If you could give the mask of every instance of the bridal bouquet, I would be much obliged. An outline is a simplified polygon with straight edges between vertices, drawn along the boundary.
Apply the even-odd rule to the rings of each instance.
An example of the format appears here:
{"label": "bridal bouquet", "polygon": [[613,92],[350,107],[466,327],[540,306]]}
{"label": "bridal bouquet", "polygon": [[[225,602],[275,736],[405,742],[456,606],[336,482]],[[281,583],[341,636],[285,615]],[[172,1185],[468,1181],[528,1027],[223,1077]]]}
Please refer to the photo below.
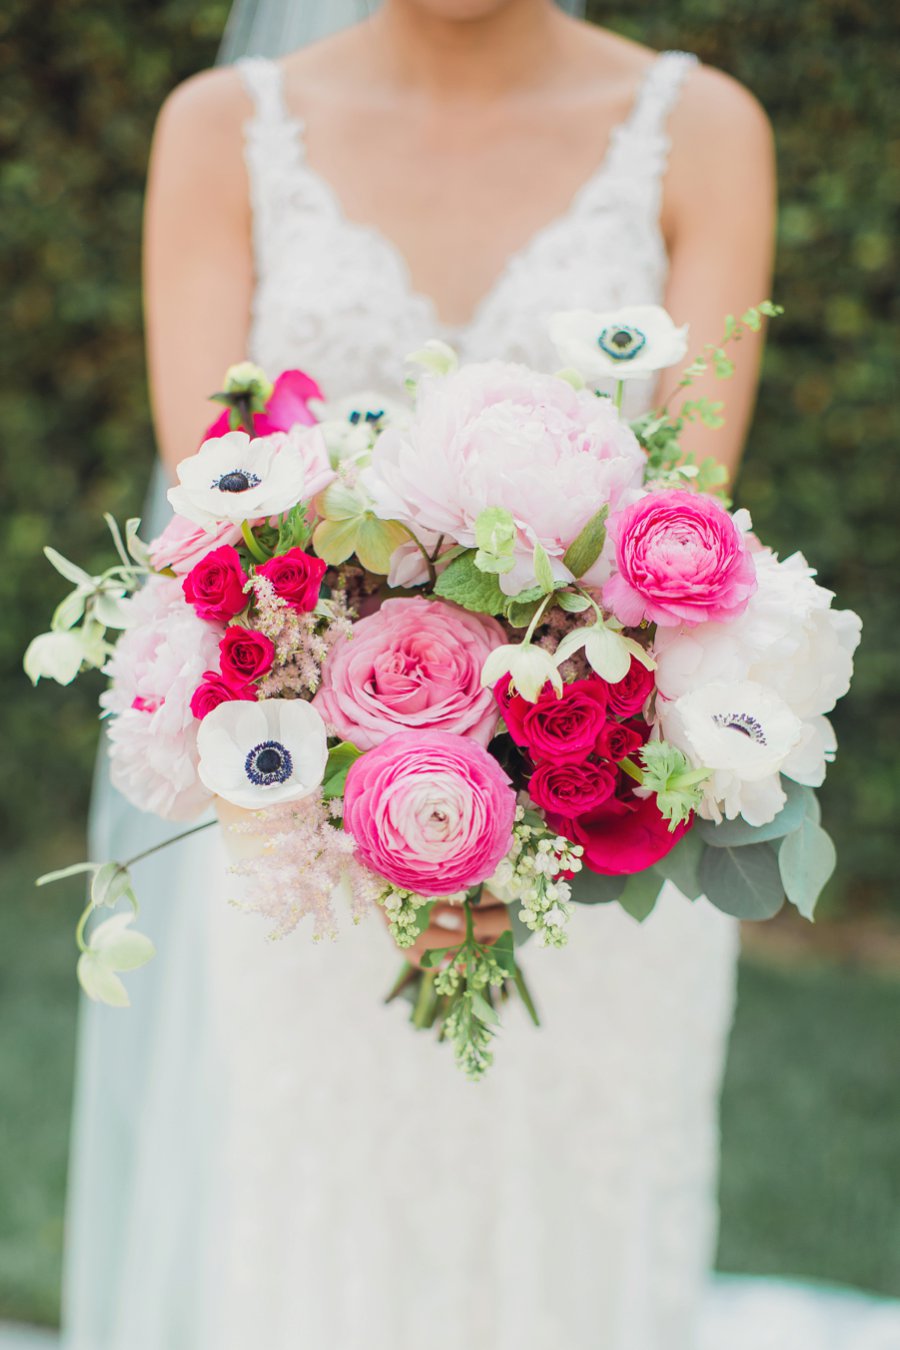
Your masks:
{"label": "bridal bouquet", "polygon": [[[827,713],[848,689],[861,621],[833,604],[800,553],[780,560],[721,495],[722,471],[682,455],[678,438],[688,419],[719,424],[721,405],[695,399],[627,421],[621,413],[623,382],[682,360],[687,338],[662,309],[642,307],[603,316],[580,311],[555,315],[550,333],[567,368],[553,375],[498,361],[464,365],[440,342],[415,355],[404,404],[369,395],[329,405],[309,376],[289,370],[272,383],[253,365],[233,367],[217,400],[225,407],[169,493],[174,519],[149,546],[129,521],[123,537],[109,520],[120,561],[94,578],[47,548],[47,557],[75,587],[24,658],[28,675],[68,682],[82,669],[102,667],[113,781],[134,805],[176,821],[219,807],[247,907],[263,914],[280,937],[308,918],[316,938],[336,933],[340,909],[357,918],[380,906],[399,949],[414,945],[438,899],[460,905],[466,926],[397,981],[419,1026],[436,1025],[471,1078],[487,1069],[501,1001],[516,989],[537,1018],[515,951],[531,934],[542,947],[564,946],[573,903],[615,902],[643,921],[666,880],[740,918],[769,918],[788,900],[809,917],[835,860],[814,796],[836,747]],[[80,982],[92,998],[128,1003],[120,974],[150,959],[151,943],[130,927],[137,906],[127,862],[88,863],[64,871],[92,873],[91,900],[78,928]],[[680,390],[710,363],[723,376],[732,369],[724,345],[778,310],[769,303],[727,322],[724,339],[688,366]],[[485,895],[508,906],[510,925],[495,941],[478,941],[474,916]],[[93,911],[123,900],[131,908],[90,926]],[[611,377],[613,398],[596,390]]]}

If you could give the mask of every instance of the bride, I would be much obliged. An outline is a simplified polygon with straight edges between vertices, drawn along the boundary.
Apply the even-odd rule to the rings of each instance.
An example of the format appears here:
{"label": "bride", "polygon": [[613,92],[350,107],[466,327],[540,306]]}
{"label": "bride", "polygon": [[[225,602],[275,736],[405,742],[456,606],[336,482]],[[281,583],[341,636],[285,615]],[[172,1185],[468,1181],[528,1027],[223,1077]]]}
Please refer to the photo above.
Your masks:
{"label": "bride", "polygon": [[[450,1350],[694,1350],[698,1345],[716,1229],[717,1099],[734,998],[737,924],[701,900],[692,905],[669,887],[643,927],[614,906],[578,910],[576,937],[564,952],[524,952],[546,1023],[539,1035],[511,1016],[492,1076],[474,1088],[380,996],[393,978],[396,956],[377,919],[323,947],[302,934],[270,946],[253,919],[228,907],[229,884],[215,831],[145,862],[139,884],[161,955],[136,985],[130,1014],[90,1008],[83,1027],[65,1307],[72,1350]],[[189,80],[166,101],[154,141],[147,206],[145,311],[159,450],[169,471],[198,445],[225,368],[247,355],[273,375],[290,366],[308,370],[332,400],[366,388],[399,392],[402,355],[438,335],[470,360],[499,355],[554,369],[545,320],[555,309],[659,302],[691,329],[692,349],[719,338],[723,317],[769,295],[774,213],[773,141],[765,115],[744,88],[682,52],[657,53],[568,15],[548,0],[387,0],[366,19],[341,29],[340,5],[268,0],[233,17],[232,41],[255,50],[292,48],[278,61],[253,57]],[[753,404],[760,344],[743,343],[722,431],[690,430],[687,445],[736,469]],[[146,848],[151,827],[102,786],[94,826],[97,857]],[[632,395],[635,413],[673,389],[678,371]],[[746,1316],[708,1346],[755,1345]],[[301,46],[319,18],[331,35]],[[701,378],[696,394],[722,397]]]}

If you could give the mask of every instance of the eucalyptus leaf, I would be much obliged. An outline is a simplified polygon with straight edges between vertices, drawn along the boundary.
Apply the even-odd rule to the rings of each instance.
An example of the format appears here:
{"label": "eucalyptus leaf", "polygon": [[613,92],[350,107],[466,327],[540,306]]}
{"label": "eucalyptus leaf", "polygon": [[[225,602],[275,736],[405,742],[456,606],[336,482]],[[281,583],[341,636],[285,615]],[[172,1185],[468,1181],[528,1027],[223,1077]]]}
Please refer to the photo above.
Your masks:
{"label": "eucalyptus leaf", "polygon": [[652,868],[629,875],[624,889],[618,898],[618,903],[630,916],[640,923],[648,917],[655,907],[664,879]]}
{"label": "eucalyptus leaf", "polygon": [[781,781],[787,798],[786,802],[774,819],[765,825],[754,826],[739,817],[732,820],[724,820],[718,824],[705,820],[697,820],[695,828],[704,842],[715,848],[743,846],[781,838],[797,829],[808,812],[808,798],[816,796],[811,789],[783,777]]}
{"label": "eucalyptus leaf", "polygon": [[609,505],[607,502],[587,523],[572,542],[564,555],[563,562],[576,579],[582,577],[594,564],[600,556],[606,540],[606,520],[609,513]]}
{"label": "eucalyptus leaf", "polygon": [[574,903],[590,905],[613,902],[619,898],[627,885],[627,877],[622,875],[606,875],[594,872],[583,866],[581,870],[573,875],[569,883],[571,888],[571,898]]}
{"label": "eucalyptus leaf", "polygon": [[757,843],[739,847],[709,848],[704,852],[699,865],[699,878],[703,892],[711,903],[724,912],[742,919],[757,920],[772,918],[784,905],[784,892],[775,851],[768,843]]}
{"label": "eucalyptus leaf", "polygon": [[693,901],[703,893],[699,878],[699,865],[704,849],[703,839],[697,830],[695,826],[689,829],[670,852],[655,864],[655,870],[664,878],[670,881],[684,896]]}
{"label": "eucalyptus leaf", "polygon": [[819,895],[833,873],[836,863],[836,854],[833,842],[827,832],[812,819],[806,818],[798,829],[784,839],[778,853],[778,865],[787,898],[806,918],[812,920]]}

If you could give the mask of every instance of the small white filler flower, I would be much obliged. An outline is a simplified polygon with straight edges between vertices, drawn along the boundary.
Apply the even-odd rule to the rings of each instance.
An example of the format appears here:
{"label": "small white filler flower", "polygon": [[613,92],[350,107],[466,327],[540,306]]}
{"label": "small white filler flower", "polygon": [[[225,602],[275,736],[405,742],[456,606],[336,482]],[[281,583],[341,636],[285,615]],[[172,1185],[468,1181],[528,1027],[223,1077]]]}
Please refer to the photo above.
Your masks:
{"label": "small white filler flower", "polygon": [[324,776],[328,754],[325,726],[320,714],[307,702],[297,699],[267,699],[254,704],[240,700],[222,703],[204,718],[198,731],[199,777],[209,790],[231,804],[248,810],[259,809],[304,798],[319,789]]}
{"label": "small white filler flower", "polygon": [[[176,513],[202,526],[211,527],[222,522],[240,523],[280,514],[324,487],[333,476],[332,472],[315,473],[317,467],[329,470],[326,447],[317,428],[297,427],[290,431],[251,439],[244,431],[232,431],[204,442],[197,453],[180,463],[177,470],[179,483],[168,491],[168,501]],[[314,454],[300,453],[303,437],[315,437],[319,443],[313,448]]]}
{"label": "small white filler flower", "polygon": [[551,317],[549,327],[550,337],[565,365],[576,369],[589,381],[645,377],[680,361],[687,352],[688,325],[677,327],[665,309],[654,305],[624,307],[618,310],[599,313],[587,310],[559,311]]}

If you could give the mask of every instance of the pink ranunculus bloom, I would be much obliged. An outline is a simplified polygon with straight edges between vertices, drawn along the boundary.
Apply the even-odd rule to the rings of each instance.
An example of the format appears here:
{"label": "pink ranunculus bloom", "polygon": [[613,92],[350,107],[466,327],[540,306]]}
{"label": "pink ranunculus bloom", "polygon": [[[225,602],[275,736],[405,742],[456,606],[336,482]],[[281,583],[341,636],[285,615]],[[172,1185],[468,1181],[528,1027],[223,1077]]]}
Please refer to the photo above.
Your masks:
{"label": "pink ranunculus bloom", "polygon": [[643,799],[636,796],[629,786],[586,814],[574,819],[562,815],[549,813],[547,819],[548,826],[584,847],[583,862],[586,869],[605,875],[627,875],[647,869],[667,855],[688,829],[690,822],[683,823],[670,832],[668,821],[662,817],[652,796]]}
{"label": "pink ranunculus bloom", "polygon": [[[429,377],[420,381],[414,417],[407,425],[389,426],[378,439],[364,477],[379,516],[403,521],[418,538],[425,532],[473,548],[477,517],[486,506],[508,509],[517,523],[513,567],[497,578],[505,593],[514,594],[535,583],[534,556],[536,540],[544,546],[556,577],[572,580],[562,555],[589,520],[607,503],[613,511],[633,499],[642,485],[645,457],[634,434],[609,401],[575,389],[564,380],[499,360],[466,365],[451,375]],[[590,584],[599,587],[609,574],[610,546],[585,576]]]}
{"label": "pink ranunculus bloom", "polygon": [[454,894],[489,879],[511,846],[517,797],[508,777],[485,749],[470,738],[437,731],[400,731],[353,762],[347,777],[344,801],[344,826],[355,841],[358,858],[369,868],[397,886],[427,897]]}
{"label": "pink ranunculus bloom", "polygon": [[234,624],[226,629],[219,645],[221,675],[226,684],[239,691],[269,671],[273,664],[275,649],[272,640],[261,632]]}
{"label": "pink ranunculus bloom", "polygon": [[415,597],[386,600],[377,612],[354,623],[350,636],[338,640],[329,653],[322,674],[322,686],[313,703],[339,737],[367,751],[397,731],[408,729],[451,732],[471,738],[487,746],[498,722],[498,711],[491,690],[481,687],[481,670],[488,654],[507,640],[501,626],[488,616],[468,612],[446,602]]}
{"label": "pink ranunculus bloom", "polygon": [[208,805],[211,795],[198,776],[197,721],[191,709],[191,696],[217,656],[221,629],[201,620],[185,601],[178,580],[153,576],[128,602],[129,627],[124,630],[104,671],[111,677],[111,686],[101,697],[101,705],[111,715],[106,723],[110,745],[111,776],[114,784],[136,807],[171,820],[189,820]]}
{"label": "pink ranunculus bloom", "polygon": [[244,589],[248,579],[243,569],[239,555],[232,545],[225,545],[213,550],[198,562],[184,578],[182,584],[185,598],[194,608],[200,618],[219,623],[226,623],[247,607],[248,599]]}
{"label": "pink ranunculus bloom", "polygon": [[234,545],[242,538],[240,525],[225,522],[209,532],[203,527],[179,515],[174,515],[161,534],[149,544],[151,564],[158,572],[169,568],[178,575],[185,575],[203,558],[216,548],[226,545]]}
{"label": "pink ranunculus bloom", "polygon": [[[265,414],[254,414],[254,435],[260,437],[276,432],[285,431],[295,424],[313,425],[317,420],[308,405],[311,399],[321,400],[325,397],[316,382],[300,370],[287,370],[274,381],[273,392],[266,405]],[[220,437],[230,431],[229,409],[226,408],[204,433],[202,440]]]}
{"label": "pink ranunculus bloom", "polygon": [[237,685],[229,685],[219,672],[205,671],[202,682],[195,691],[190,700],[190,707],[193,714],[200,721],[222,703],[234,701],[256,701],[256,692],[253,684]]}
{"label": "pink ranunculus bloom", "polygon": [[265,563],[256,567],[256,574],[265,576],[271,583],[275,594],[298,611],[309,612],[315,608],[319,598],[321,584],[327,565],[323,560],[308,554],[296,546],[283,554],[277,555]]}
{"label": "pink ranunculus bloom", "polygon": [[757,586],[753,561],[738,523],[716,499],[685,489],[653,491],[609,519],[608,534],[615,546],[616,570],[602,589],[603,602],[625,626],[637,627],[644,619],[665,628],[714,621],[726,622],[743,612]]}

